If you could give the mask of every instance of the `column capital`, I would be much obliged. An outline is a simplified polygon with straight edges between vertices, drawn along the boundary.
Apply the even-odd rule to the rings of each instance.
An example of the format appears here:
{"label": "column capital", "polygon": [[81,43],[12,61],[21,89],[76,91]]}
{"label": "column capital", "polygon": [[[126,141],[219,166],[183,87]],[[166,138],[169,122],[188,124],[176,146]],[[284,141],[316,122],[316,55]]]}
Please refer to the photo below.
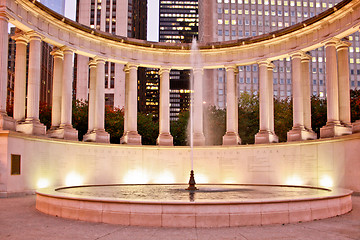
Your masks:
{"label": "column capital", "polygon": [[97,63],[95,64],[100,63],[101,63],[105,64],[106,60],[107,59],[102,57],[96,56],[93,58],[93,62],[94,61]]}
{"label": "column capital", "polygon": [[192,69],[194,73],[196,72],[200,72],[203,73],[203,68],[201,67],[195,67]]}
{"label": "column capital", "polygon": [[29,38],[24,32],[16,30],[15,35],[11,37],[14,41],[15,39],[16,44],[19,43],[21,43],[27,45],[29,41]]}
{"label": "column capital", "polygon": [[0,20],[9,21],[10,18],[13,18],[10,16],[9,15],[6,11],[5,8],[4,8],[0,10]]}
{"label": "column capital", "polygon": [[129,63],[125,65],[124,68],[125,73],[126,71],[130,71],[132,69],[136,69],[137,70],[139,66],[139,64],[131,63]]}
{"label": "column capital", "polygon": [[304,62],[309,62],[312,58],[312,56],[310,54],[303,52],[301,57],[301,61]]}
{"label": "column capital", "polygon": [[335,38],[332,38],[329,40],[325,42],[325,48],[329,46],[336,46],[340,41],[340,39],[333,37]]}
{"label": "column capital", "polygon": [[54,50],[49,53],[55,58],[59,58],[63,59],[64,56],[63,51],[58,48],[54,48]]}
{"label": "column capital", "polygon": [[170,73],[171,69],[172,68],[167,66],[163,66],[159,69],[159,73],[160,75],[165,72],[166,72]]}
{"label": "column capital", "polygon": [[95,67],[96,69],[96,63],[97,65],[96,60],[93,59],[89,61],[88,64],[90,68]]}
{"label": "column capital", "polygon": [[30,32],[26,32],[26,34],[31,42],[31,40],[38,40],[40,41],[45,38],[45,37],[38,33],[34,31],[28,31]]}
{"label": "column capital", "polygon": [[75,50],[76,49],[71,48],[67,46],[63,46],[59,48],[64,54],[73,54]]}
{"label": "column capital", "polygon": [[265,59],[257,61],[257,63],[259,66],[263,66],[263,65],[267,66],[271,64],[273,64],[271,63],[273,62],[268,59]]}
{"label": "column capital", "polygon": [[233,70],[235,72],[237,68],[237,66],[235,65],[225,65],[225,69],[226,71]]}
{"label": "column capital", "polygon": [[290,56],[292,59],[299,58],[301,59],[304,53],[301,51],[297,51],[299,52],[296,52],[290,55]]}
{"label": "column capital", "polygon": [[352,45],[351,43],[347,41],[342,40],[338,42],[336,46],[336,48],[338,51],[341,50],[345,49],[348,50],[348,48]]}

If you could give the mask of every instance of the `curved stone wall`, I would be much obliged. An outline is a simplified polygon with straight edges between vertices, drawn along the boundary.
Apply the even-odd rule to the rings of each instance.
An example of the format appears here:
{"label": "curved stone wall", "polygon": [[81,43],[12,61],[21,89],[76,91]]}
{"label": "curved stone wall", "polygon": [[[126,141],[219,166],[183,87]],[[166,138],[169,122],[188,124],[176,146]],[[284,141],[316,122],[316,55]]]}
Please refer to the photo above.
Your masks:
{"label": "curved stone wall", "polygon": [[[2,10],[9,18],[10,22],[25,32],[35,31],[41,35],[44,41],[59,47],[66,46],[74,49],[76,53],[90,57],[102,57],[110,61],[123,64],[132,63],[141,66],[158,68],[162,66],[184,69],[190,68],[190,44],[172,44],[156,43],[120,37],[95,30],[67,19],[45,7],[36,1],[22,0],[2,0],[0,6],[3,5]],[[340,39],[358,31],[360,23],[360,1],[345,0],[334,7],[315,17],[285,29],[260,36],[251,38],[219,43],[199,44],[203,61],[204,68],[217,68],[229,65],[242,65],[251,64],[263,59],[274,60],[288,56],[301,50],[305,52],[320,47],[333,38]]]}

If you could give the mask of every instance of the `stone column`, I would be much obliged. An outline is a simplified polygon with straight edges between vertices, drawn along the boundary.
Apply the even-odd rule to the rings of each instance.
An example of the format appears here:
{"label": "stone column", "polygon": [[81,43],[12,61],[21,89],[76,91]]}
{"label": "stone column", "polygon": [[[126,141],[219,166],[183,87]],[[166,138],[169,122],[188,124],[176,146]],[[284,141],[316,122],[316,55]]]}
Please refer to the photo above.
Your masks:
{"label": "stone column", "polygon": [[270,86],[270,81],[272,85],[273,78],[272,80],[272,73],[270,77],[268,68],[272,63],[266,60],[258,62],[259,66],[259,110],[260,124],[259,122],[260,127],[259,131],[255,136],[255,144],[267,143],[278,142],[278,137],[271,131],[270,116],[270,111],[271,105],[269,104],[270,100],[270,96],[273,96],[272,89]]}
{"label": "stone column", "polygon": [[223,145],[237,145],[241,144],[241,140],[238,134],[238,124],[237,97],[236,90],[237,92],[235,74],[236,66],[234,65],[235,66],[230,66],[226,67],[226,80],[227,88],[226,86],[227,91],[226,96],[226,132],[224,136],[223,137]]}
{"label": "stone column", "polygon": [[[347,127],[341,124],[339,116],[339,90],[338,67],[337,55],[336,46],[339,40],[333,39],[325,44],[326,54],[326,75],[327,107],[327,121],[326,125],[320,129],[320,137],[325,138],[339,136],[352,133],[351,127]],[[340,67],[343,68],[343,66]]]}
{"label": "stone column", "polygon": [[270,63],[267,67],[268,79],[268,85],[267,85],[269,89],[268,91],[269,93],[268,97],[269,115],[269,129],[271,133],[275,136],[274,123],[274,104],[273,85],[273,74],[274,64]]}
{"label": "stone column", "polygon": [[159,73],[160,77],[160,95],[159,118],[159,135],[157,141],[157,145],[166,146],[173,146],[173,138],[170,133],[170,93],[169,95],[170,87],[170,68],[165,68],[165,67],[160,69]]}
{"label": "stone column", "polygon": [[350,97],[350,85],[349,81],[350,77],[349,70],[349,55],[348,51],[351,44],[350,42],[340,41],[336,47],[337,48],[338,64],[338,70],[339,92],[339,119],[342,125],[351,127],[351,118]]}
{"label": "stone column", "polygon": [[[58,78],[61,79],[61,84],[57,86],[53,85],[53,94],[59,94],[60,90],[54,87],[60,87],[61,91],[61,122],[59,127],[48,132],[48,135],[55,138],[59,138],[67,140],[78,140],[78,131],[72,127],[72,93],[73,71],[73,50],[67,47],[64,47],[61,49],[63,53],[62,73],[56,73]],[[54,59],[54,84],[55,82],[55,57]]]}
{"label": "stone column", "polygon": [[[105,108],[105,96],[104,92],[105,86],[105,60],[101,58],[96,57],[94,60],[96,64],[96,74],[95,89],[94,93],[95,97],[93,102],[95,115],[93,125],[94,123],[94,128],[87,133],[84,137],[84,141],[88,141],[106,143],[110,143],[110,135],[106,132],[104,128]],[[89,109],[90,112],[90,106]]]}
{"label": "stone column", "polygon": [[7,73],[8,67],[7,69],[8,57],[8,19],[5,12],[1,10],[0,15],[0,130],[15,130],[15,120],[7,115],[6,111],[7,93]]}
{"label": "stone column", "polygon": [[20,33],[12,38],[15,40],[16,44],[15,68],[15,73],[14,96],[14,105],[13,116],[16,121],[25,121],[25,117],[26,95],[26,70],[27,50],[28,38],[24,34]]}
{"label": "stone column", "polygon": [[27,117],[25,122],[17,125],[16,130],[27,134],[40,135],[46,135],[46,126],[40,123],[39,118],[39,110],[40,88],[40,84],[41,70],[40,66],[41,58],[41,36],[34,32],[29,33],[30,40],[29,49],[29,55],[28,78],[27,103]]}
{"label": "stone column", "polygon": [[95,93],[96,87],[95,89],[96,83],[96,61],[92,60],[89,63],[90,70],[90,74],[89,93],[89,99],[88,118],[88,133],[89,133],[94,130],[95,126],[94,124],[95,120]]}
{"label": "stone column", "polygon": [[304,53],[301,58],[301,75],[303,91],[303,99],[304,119],[304,126],[306,130],[315,134],[313,139],[317,139],[316,133],[312,132],[311,117],[311,103],[310,74],[310,70],[309,72],[310,66],[310,62],[311,56],[308,55]]}
{"label": "stone column", "polygon": [[[304,98],[310,100],[310,95],[306,96],[305,93],[305,89],[304,85],[309,83],[309,69],[303,69],[302,64],[302,60],[305,53],[299,52],[292,55],[292,77],[293,85],[292,83],[293,91],[293,128],[287,134],[287,141],[299,141],[311,139],[315,139],[314,132],[310,131],[305,128],[305,109],[304,102],[305,104]],[[307,113],[307,117],[309,117],[309,113]],[[309,106],[306,106],[308,111]],[[310,130],[311,128],[311,121],[310,123]],[[310,110],[311,112],[311,105]]]}
{"label": "stone column", "polygon": [[193,120],[193,146],[204,146],[205,144],[205,137],[203,131],[203,69],[199,68],[194,68],[193,71],[193,100],[192,104]]}
{"label": "stone column", "polygon": [[53,71],[53,75],[52,104],[52,125],[50,130],[54,130],[59,128],[61,123],[61,110],[62,94],[62,90],[63,68],[63,64],[64,56],[63,52],[59,49],[57,49],[53,51],[52,50],[51,55],[53,55],[54,60]]}
{"label": "stone column", "polygon": [[132,64],[128,64],[124,72],[129,76],[126,76],[126,85],[125,90],[127,91],[125,94],[126,98],[125,103],[126,104],[125,111],[125,115],[124,124],[125,122],[124,130],[124,134],[121,139],[121,143],[125,144],[136,145],[141,145],[141,137],[138,133],[137,128],[137,87],[138,83],[137,76],[137,65]]}

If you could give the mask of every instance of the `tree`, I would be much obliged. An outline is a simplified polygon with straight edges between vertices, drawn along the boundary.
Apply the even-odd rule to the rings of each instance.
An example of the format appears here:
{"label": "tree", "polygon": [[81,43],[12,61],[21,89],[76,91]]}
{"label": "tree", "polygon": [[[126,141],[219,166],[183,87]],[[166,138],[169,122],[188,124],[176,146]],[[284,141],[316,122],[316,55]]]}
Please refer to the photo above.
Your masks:
{"label": "tree", "polygon": [[221,145],[222,143],[222,138],[224,135],[226,131],[226,111],[222,109],[219,109],[214,106],[210,106],[204,110],[204,133],[206,141],[206,145]]}
{"label": "tree", "polygon": [[123,134],[124,130],[124,110],[119,108],[114,108],[106,105],[105,110],[105,129],[110,135],[110,143],[120,143],[120,139]]}
{"label": "tree", "polygon": [[317,96],[313,95],[311,98],[311,114],[312,130],[317,133],[318,139],[320,136],[320,128],[326,125],[327,119],[327,103],[325,99],[321,99]]}
{"label": "tree", "polygon": [[48,106],[46,102],[40,102],[39,107],[39,118],[40,122],[44,124],[48,130],[51,126],[51,119],[52,111],[51,106]]}
{"label": "tree", "polygon": [[281,99],[275,98],[274,101],[274,125],[275,133],[278,137],[279,138],[279,142],[286,142],[287,140],[287,132],[291,130],[293,125],[293,106],[292,102],[293,101],[288,98],[280,100]]}
{"label": "tree", "polygon": [[72,103],[72,123],[74,128],[78,130],[78,134],[80,142],[82,140],[84,135],[87,133],[88,129],[88,102],[83,102],[79,100],[74,100]]}
{"label": "tree", "polygon": [[171,133],[173,137],[173,141],[174,145],[179,146],[183,146],[187,145],[187,141],[188,131],[187,132],[188,126],[188,122],[190,115],[189,116],[189,111],[180,112],[178,121],[172,121],[170,125],[171,131]]}
{"label": "tree", "polygon": [[151,114],[147,114],[139,112],[138,113],[137,117],[138,121],[138,132],[142,137],[142,144],[145,145],[156,145],[156,140],[158,136],[159,132],[159,124],[157,120],[153,120],[153,115]]}
{"label": "tree", "polygon": [[360,90],[352,90],[350,91],[350,95],[351,113],[351,118],[352,122],[356,122],[355,121],[360,119]]}
{"label": "tree", "polygon": [[239,98],[238,113],[238,123],[239,135],[242,141],[242,144],[253,144],[255,141],[255,135],[259,130],[259,100],[257,95],[251,94],[245,92],[240,94]]}

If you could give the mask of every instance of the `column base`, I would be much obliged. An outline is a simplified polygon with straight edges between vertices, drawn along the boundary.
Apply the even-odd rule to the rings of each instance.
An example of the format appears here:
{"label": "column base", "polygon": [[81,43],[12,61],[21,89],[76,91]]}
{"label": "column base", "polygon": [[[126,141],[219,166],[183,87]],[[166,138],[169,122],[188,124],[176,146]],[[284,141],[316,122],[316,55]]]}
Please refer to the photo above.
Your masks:
{"label": "column base", "polygon": [[352,125],[353,127],[352,132],[355,133],[360,133],[360,120],[355,121]]}
{"label": "column base", "polygon": [[15,131],[16,129],[16,122],[13,118],[8,116],[6,113],[2,112],[1,114],[0,112],[0,130],[8,130]]}
{"label": "column base", "polygon": [[47,136],[51,138],[57,138],[61,139],[78,141],[78,131],[75,129],[70,125],[65,125],[67,126],[53,127],[47,131]]}
{"label": "column base", "polygon": [[173,146],[173,138],[171,134],[167,133],[160,133],[156,141],[156,144],[160,146]]}
{"label": "column base", "polygon": [[141,145],[141,135],[139,135],[137,131],[126,131],[122,137],[121,136],[120,143],[122,144],[137,145]]}
{"label": "column base", "polygon": [[40,135],[38,136],[46,135],[46,126],[36,119],[26,119],[25,121],[21,121],[17,122],[16,127],[16,131],[31,135]]}
{"label": "column base", "polygon": [[241,144],[241,140],[238,134],[239,133],[233,132],[226,132],[226,133],[223,137],[223,145],[231,146],[232,145],[239,145]]}
{"label": "column base", "polygon": [[193,146],[205,146],[205,137],[203,133],[194,133],[193,138]]}
{"label": "column base", "polygon": [[96,130],[88,131],[83,137],[83,141],[86,142],[91,142],[106,143],[110,143],[110,134],[108,133],[103,129],[94,129]]}
{"label": "column base", "polygon": [[352,134],[353,130],[352,131],[352,126],[345,126],[340,124],[332,123],[327,123],[325,126],[320,129],[320,138],[328,138],[340,136],[344,135],[348,135]]}
{"label": "column base", "polygon": [[287,140],[288,142],[295,141],[299,141],[312,140],[317,139],[317,134],[311,130],[303,128],[297,127],[293,127],[293,129],[288,132],[287,133]]}
{"label": "column base", "polygon": [[279,142],[278,137],[275,133],[268,131],[260,130],[255,136],[255,144],[275,143]]}

